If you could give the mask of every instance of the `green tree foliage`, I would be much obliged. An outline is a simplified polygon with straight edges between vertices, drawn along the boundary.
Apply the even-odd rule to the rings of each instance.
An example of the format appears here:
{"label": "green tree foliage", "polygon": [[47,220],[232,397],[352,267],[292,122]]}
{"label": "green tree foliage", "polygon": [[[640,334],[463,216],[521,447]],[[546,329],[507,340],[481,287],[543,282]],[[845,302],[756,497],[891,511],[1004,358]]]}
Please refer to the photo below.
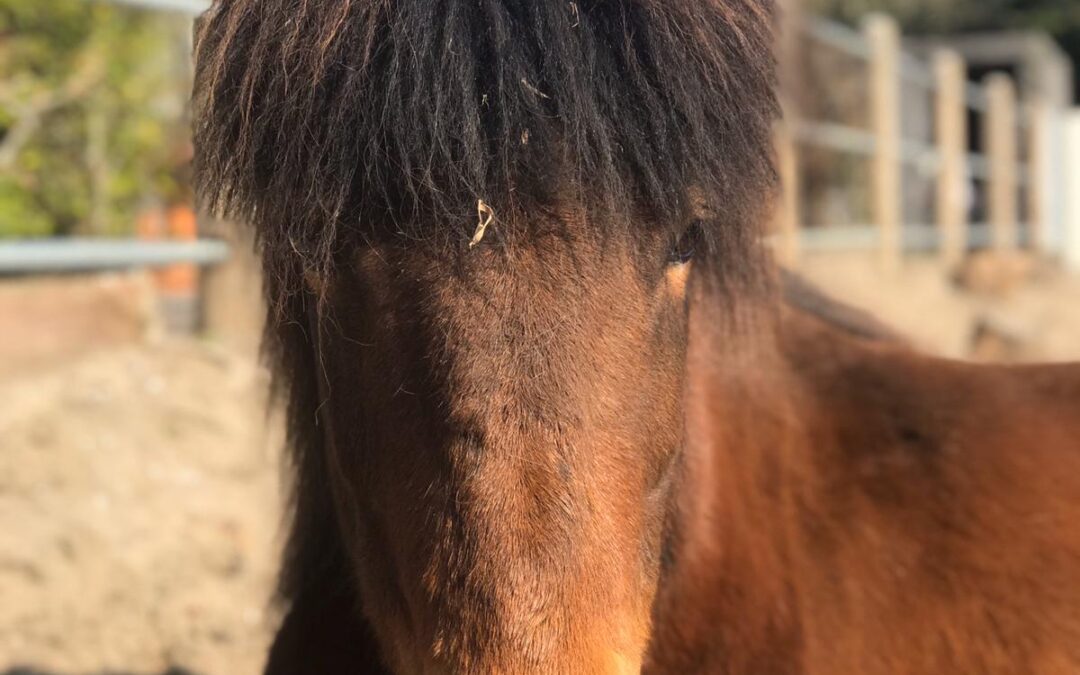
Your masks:
{"label": "green tree foliage", "polygon": [[76,234],[109,235],[131,232],[139,205],[150,199],[167,202],[185,199],[184,169],[188,153],[186,113],[189,22],[180,17],[147,13],[79,0],[0,0],[0,237]]}
{"label": "green tree foliage", "polygon": [[1080,0],[808,0],[809,7],[814,11],[843,20],[851,22],[871,11],[883,11],[895,15],[908,30],[927,33],[940,33],[975,30],[1031,29],[1044,31],[1055,37],[1077,66],[1077,91],[1080,96]]}

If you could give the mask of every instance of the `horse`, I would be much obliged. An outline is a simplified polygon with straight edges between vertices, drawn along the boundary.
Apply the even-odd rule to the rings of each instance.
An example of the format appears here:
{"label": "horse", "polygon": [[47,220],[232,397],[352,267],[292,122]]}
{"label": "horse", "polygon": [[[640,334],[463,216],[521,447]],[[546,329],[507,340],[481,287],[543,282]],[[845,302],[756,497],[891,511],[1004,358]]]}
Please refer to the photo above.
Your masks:
{"label": "horse", "polygon": [[922,357],[884,326],[777,272],[762,237],[776,189],[770,136],[777,117],[771,0],[218,0],[196,25],[194,108],[196,186],[206,209],[253,226],[259,241],[268,311],[265,348],[287,408],[293,499],[279,594],[286,611],[265,668],[272,675],[304,673],[1057,673],[1080,667],[1080,536],[1076,535],[1080,384],[1077,367],[979,367]]}

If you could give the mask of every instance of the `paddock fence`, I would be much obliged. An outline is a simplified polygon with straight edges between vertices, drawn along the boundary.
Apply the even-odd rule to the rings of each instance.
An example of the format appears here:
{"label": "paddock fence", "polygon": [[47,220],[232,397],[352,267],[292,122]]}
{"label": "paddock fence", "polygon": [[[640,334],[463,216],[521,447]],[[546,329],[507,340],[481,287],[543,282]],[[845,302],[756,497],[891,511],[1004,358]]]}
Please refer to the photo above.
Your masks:
{"label": "paddock fence", "polygon": [[1021,100],[1013,77],[1006,71],[991,72],[978,82],[968,80],[968,68],[959,52],[938,47],[923,58],[905,50],[897,22],[887,15],[869,15],[858,30],[813,16],[798,17],[786,27],[788,51],[783,59],[785,119],[777,130],[776,147],[783,192],[774,234],[781,261],[794,265],[801,256],[823,251],[851,250],[877,254],[884,269],[896,269],[907,255],[938,255],[945,264],[956,264],[973,250],[1027,250],[1053,256],[1061,247],[1064,181],[1061,175],[1061,133],[1065,113],[1038,97]]}

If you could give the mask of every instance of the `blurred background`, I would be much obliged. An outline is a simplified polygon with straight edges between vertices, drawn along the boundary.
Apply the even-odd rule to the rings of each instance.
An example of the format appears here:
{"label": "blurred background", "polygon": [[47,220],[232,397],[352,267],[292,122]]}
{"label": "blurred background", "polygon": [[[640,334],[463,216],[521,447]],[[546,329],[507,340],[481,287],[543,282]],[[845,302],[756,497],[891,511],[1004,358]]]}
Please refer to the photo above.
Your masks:
{"label": "blurred background", "polygon": [[[207,3],[199,0],[0,0],[0,673],[258,673],[277,617],[270,601],[281,536],[280,424],[266,401],[267,376],[258,365],[259,278],[247,235],[196,212],[190,185],[189,111],[191,20]],[[1006,362],[1080,359],[1080,69],[1080,4],[1074,0],[787,0],[778,45],[786,119],[777,127],[776,146],[784,189],[770,235],[779,259],[839,298],[870,310],[932,352],[958,358]]]}

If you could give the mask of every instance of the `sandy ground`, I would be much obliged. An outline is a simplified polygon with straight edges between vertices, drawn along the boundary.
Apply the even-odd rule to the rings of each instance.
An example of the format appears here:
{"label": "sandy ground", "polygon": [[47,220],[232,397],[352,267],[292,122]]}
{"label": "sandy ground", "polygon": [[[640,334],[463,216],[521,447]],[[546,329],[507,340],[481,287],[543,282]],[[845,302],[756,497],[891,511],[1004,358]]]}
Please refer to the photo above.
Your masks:
{"label": "sandy ground", "polygon": [[[1080,360],[1080,276],[1068,276],[1052,265],[1032,265],[1024,274],[1009,274],[1008,270],[983,283],[991,292],[980,286],[974,290],[957,286],[952,273],[947,273],[938,261],[930,258],[909,258],[899,272],[883,272],[874,257],[862,254],[817,254],[804,257],[797,271],[833,297],[868,311],[911,339],[918,348],[928,352],[953,358],[1023,362]],[[985,327],[1009,343],[998,348],[984,349],[978,342],[980,327]]]}
{"label": "sandy ground", "polygon": [[267,421],[263,402],[266,379],[251,358],[191,340],[103,349],[33,374],[5,378],[0,385],[0,672],[22,665],[49,673],[159,673],[174,665],[199,673],[241,675],[259,672],[275,617],[268,604],[277,562],[280,502],[276,425]]}

